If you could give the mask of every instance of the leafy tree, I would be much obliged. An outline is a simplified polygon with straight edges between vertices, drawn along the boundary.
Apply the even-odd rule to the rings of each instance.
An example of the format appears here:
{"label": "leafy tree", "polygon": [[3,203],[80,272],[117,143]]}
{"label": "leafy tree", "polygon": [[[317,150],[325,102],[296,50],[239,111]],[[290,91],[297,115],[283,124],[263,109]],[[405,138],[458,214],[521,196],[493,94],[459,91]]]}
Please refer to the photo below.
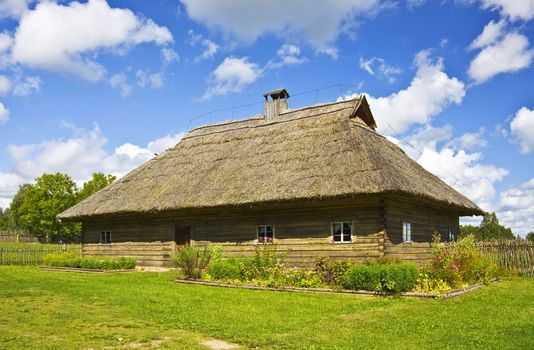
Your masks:
{"label": "leafy tree", "polygon": [[4,209],[0,208],[0,231],[10,229],[9,220],[9,209],[2,210]]}
{"label": "leafy tree", "polygon": [[526,239],[532,241],[534,241],[534,231],[531,231],[533,232],[529,232],[526,236]]}
{"label": "leafy tree", "polygon": [[9,208],[9,217],[11,224],[13,230],[21,229],[20,216],[20,209],[25,200],[32,185],[28,184],[24,184],[19,186],[19,190],[13,198]]}
{"label": "leafy tree", "polygon": [[500,224],[496,215],[493,211],[484,215],[483,219],[479,226],[468,225],[460,227],[461,236],[465,236],[469,234],[474,234],[478,240],[507,239],[514,239],[515,237],[513,234],[511,229],[505,227]]}
{"label": "leafy tree", "polygon": [[61,173],[49,174],[44,174],[36,179],[36,183],[32,185],[24,185],[19,191],[24,191],[21,195],[22,203],[17,209],[17,224],[23,229],[35,235],[40,241],[53,242],[63,241],[64,242],[75,241],[81,231],[81,225],[78,223],[62,223],[57,219],[57,215],[67,209],[76,204],[78,196],[76,185],[69,176]]}
{"label": "leafy tree", "polygon": [[91,180],[85,183],[81,189],[78,194],[78,201],[83,200],[102,189],[116,180],[116,177],[112,175],[106,175],[102,173],[94,173]]}

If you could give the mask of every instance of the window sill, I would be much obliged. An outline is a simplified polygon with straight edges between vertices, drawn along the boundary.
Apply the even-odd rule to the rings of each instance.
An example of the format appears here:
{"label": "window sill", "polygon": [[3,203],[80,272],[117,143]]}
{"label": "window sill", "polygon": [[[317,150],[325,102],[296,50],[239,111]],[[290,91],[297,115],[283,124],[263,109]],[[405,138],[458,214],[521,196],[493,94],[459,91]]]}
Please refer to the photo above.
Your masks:
{"label": "window sill", "polygon": [[334,242],[333,240],[332,244],[350,244],[354,243],[352,241],[344,242]]}

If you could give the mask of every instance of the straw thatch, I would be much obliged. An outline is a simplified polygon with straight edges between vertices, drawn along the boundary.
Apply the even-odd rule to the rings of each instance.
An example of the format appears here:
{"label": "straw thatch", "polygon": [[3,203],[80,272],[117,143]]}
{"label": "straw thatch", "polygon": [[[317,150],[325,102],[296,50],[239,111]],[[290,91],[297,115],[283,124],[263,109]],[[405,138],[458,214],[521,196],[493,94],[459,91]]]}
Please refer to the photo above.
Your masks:
{"label": "straw thatch", "polygon": [[144,164],[119,180],[61,214],[61,219],[76,220],[103,215],[153,213],[191,208],[223,207],[292,201],[349,198],[364,194],[395,193],[421,197],[456,208],[463,216],[483,213],[475,204],[414,162],[398,147],[374,131],[374,121],[364,98],[286,111],[271,122],[260,116],[197,128],[186,135],[176,146]]}

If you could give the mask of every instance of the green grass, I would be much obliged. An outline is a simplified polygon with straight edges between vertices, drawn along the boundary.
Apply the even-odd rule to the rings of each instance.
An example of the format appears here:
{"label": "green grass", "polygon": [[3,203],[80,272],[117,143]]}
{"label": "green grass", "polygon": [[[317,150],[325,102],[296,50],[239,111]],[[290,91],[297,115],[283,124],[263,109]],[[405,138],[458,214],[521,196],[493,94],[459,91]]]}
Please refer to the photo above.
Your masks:
{"label": "green grass", "polygon": [[257,291],[175,284],[172,273],[135,273],[99,275],[41,271],[31,267],[0,267],[0,349],[63,349],[112,348],[141,346],[176,349],[196,349],[203,340],[218,339],[239,344],[244,348],[279,349],[527,349],[534,348],[534,278],[516,278],[503,281],[455,299],[445,300],[430,300],[393,297],[373,297]]}

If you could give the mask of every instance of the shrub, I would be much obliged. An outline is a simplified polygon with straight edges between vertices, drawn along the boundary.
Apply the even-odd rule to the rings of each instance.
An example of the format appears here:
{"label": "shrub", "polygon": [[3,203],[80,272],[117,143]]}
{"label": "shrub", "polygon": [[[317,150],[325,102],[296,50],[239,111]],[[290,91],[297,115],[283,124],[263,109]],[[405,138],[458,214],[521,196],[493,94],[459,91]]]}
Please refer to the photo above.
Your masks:
{"label": "shrub", "polygon": [[179,249],[174,259],[176,263],[182,270],[185,274],[187,278],[191,278],[198,279],[200,278],[203,270],[207,267],[210,262],[212,251],[208,248],[200,249],[196,247],[190,246],[185,246]]}
{"label": "shrub", "polygon": [[449,286],[455,288],[477,283],[481,282],[486,283],[499,275],[499,268],[492,258],[480,252],[473,235],[464,236],[454,243],[441,243],[439,235],[435,235],[432,247],[432,258],[430,264],[422,271],[427,274],[429,279],[446,282]]}
{"label": "shrub", "polygon": [[432,278],[426,273],[419,273],[416,285],[414,287],[413,291],[423,293],[427,293],[439,295],[443,293],[448,292],[452,290],[451,286],[446,282],[444,280]]}
{"label": "shrub", "polygon": [[241,280],[242,278],[241,269],[242,259],[234,258],[229,258],[224,260],[215,260],[210,263],[207,268],[207,273],[209,274],[211,279],[220,280]]}
{"label": "shrub", "polygon": [[59,254],[53,253],[52,254],[48,254],[43,257],[44,264],[48,266],[61,267],[83,268],[90,269],[108,270],[127,269],[132,269],[136,267],[136,262],[134,258],[123,257],[116,259],[101,257],[81,257],[71,253],[63,253]]}
{"label": "shrub", "polygon": [[324,256],[316,259],[314,271],[322,280],[324,284],[338,286],[342,284],[344,275],[350,269],[353,264],[347,259],[333,259],[329,257]]}
{"label": "shrub", "polygon": [[288,271],[285,275],[285,284],[291,286],[303,288],[319,288],[324,287],[323,281],[321,277],[313,271],[292,270],[294,271]]}
{"label": "shrub", "polygon": [[354,265],[346,274],[343,281],[343,286],[348,289],[399,293],[411,290],[416,283],[418,275],[416,266],[409,263],[395,263],[387,265],[379,264],[368,264]]}
{"label": "shrub", "polygon": [[240,267],[242,279],[246,281],[266,281],[269,283],[275,281],[279,281],[284,270],[283,264],[282,260],[276,257],[276,245],[263,245],[261,246],[257,246],[254,258],[250,259],[243,259],[241,262]]}

